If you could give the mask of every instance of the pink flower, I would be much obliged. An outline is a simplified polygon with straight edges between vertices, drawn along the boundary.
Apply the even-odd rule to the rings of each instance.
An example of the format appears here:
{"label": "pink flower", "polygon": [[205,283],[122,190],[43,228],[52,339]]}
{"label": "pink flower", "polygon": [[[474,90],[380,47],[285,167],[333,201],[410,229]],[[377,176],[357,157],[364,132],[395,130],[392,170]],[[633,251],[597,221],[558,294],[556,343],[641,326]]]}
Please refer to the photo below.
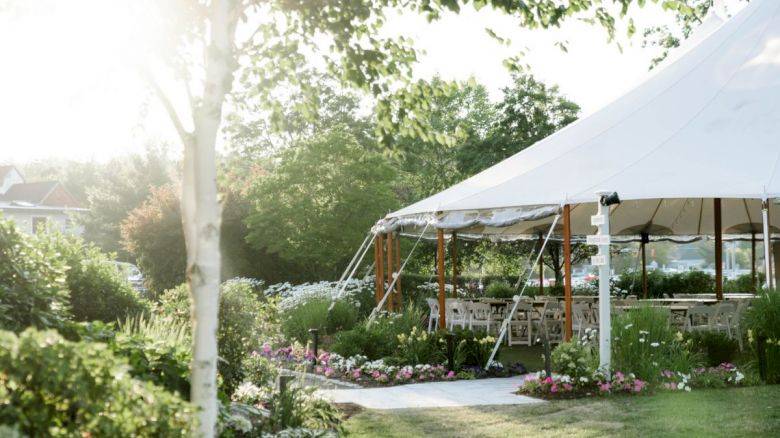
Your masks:
{"label": "pink flower", "polygon": [[556,393],[558,392],[558,388],[557,384],[553,384],[550,389],[551,394],[552,393]]}
{"label": "pink flower", "polygon": [[331,377],[331,376],[335,375],[335,371],[331,368],[330,367],[326,367],[325,370],[325,374],[327,377]]}
{"label": "pink flower", "polygon": [[565,383],[564,382],[563,386],[566,392],[567,391],[572,391],[573,387],[571,384]]}
{"label": "pink flower", "polygon": [[379,378],[379,377],[381,373],[377,370],[376,370],[372,372],[371,376],[375,379]]}
{"label": "pink flower", "polygon": [[554,383],[552,377],[548,377],[543,380],[543,383],[548,384],[552,384]]}
{"label": "pink flower", "polygon": [[319,355],[319,361],[324,362],[328,362],[330,358],[330,354],[326,352]]}
{"label": "pink flower", "polygon": [[598,385],[600,392],[609,392],[611,387],[611,385],[607,382]]}
{"label": "pink flower", "polygon": [[271,346],[267,343],[262,346],[262,352],[266,354],[270,354],[273,351]]}
{"label": "pink flower", "polygon": [[323,372],[323,368],[320,366],[315,366],[314,371],[315,373],[320,374]]}
{"label": "pink flower", "polygon": [[620,371],[616,371],[618,372],[615,372],[615,381],[616,379],[618,383],[622,383],[624,380],[624,376]]}
{"label": "pink flower", "polygon": [[455,375],[454,371],[449,371],[446,376],[447,379],[452,379],[456,376]]}
{"label": "pink flower", "polygon": [[351,374],[353,378],[358,379],[361,377],[361,373],[360,369],[356,369],[352,370]]}

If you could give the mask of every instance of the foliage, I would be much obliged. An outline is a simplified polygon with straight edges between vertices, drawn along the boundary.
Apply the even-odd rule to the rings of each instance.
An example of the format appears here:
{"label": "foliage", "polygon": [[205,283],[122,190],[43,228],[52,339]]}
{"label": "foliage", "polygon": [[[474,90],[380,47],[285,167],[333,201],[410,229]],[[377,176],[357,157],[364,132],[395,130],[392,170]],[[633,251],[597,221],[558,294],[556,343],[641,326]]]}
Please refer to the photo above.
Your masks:
{"label": "foliage", "polygon": [[121,226],[122,244],[125,250],[136,259],[139,267],[145,275],[149,288],[159,292],[176,286],[185,280],[186,254],[178,195],[172,185],[167,185],[151,189],[149,196],[142,205],[129,212],[127,219],[123,221]]}
{"label": "foliage", "polygon": [[[714,293],[714,277],[702,271],[689,271],[680,273],[666,274],[658,270],[651,270],[647,272],[648,298],[653,298],[667,296],[672,297],[676,294],[699,294]],[[642,297],[641,271],[625,271],[614,281],[613,288],[616,292],[624,295],[631,294]]]}
{"label": "foliage", "polygon": [[[128,255],[121,244],[120,226],[126,219],[130,211],[141,206],[151,194],[153,189],[170,183],[169,170],[172,166],[166,155],[165,149],[150,147],[142,154],[134,154],[115,159],[103,164],[95,164],[94,174],[85,180],[72,181],[66,178],[67,186],[78,192],[82,191],[86,193],[88,201],[88,211],[78,219],[84,225],[84,240],[98,245],[103,251],[118,253],[124,260]],[[71,168],[69,163],[64,169]]]}
{"label": "foliage", "polygon": [[256,352],[253,352],[245,358],[242,364],[242,368],[245,376],[245,380],[258,387],[272,387],[279,372],[278,366],[272,362],[269,358]]}
{"label": "foliage", "polygon": [[23,235],[16,228],[13,222],[0,220],[0,328],[18,332],[30,326],[41,328],[60,328],[69,318],[69,298],[66,279],[66,266],[53,247],[40,237]]}
{"label": "foliage", "polygon": [[281,153],[279,165],[267,176],[256,181],[250,192],[254,207],[247,220],[250,230],[247,239],[255,248],[278,254],[282,259],[296,263],[309,278],[332,278],[339,274],[363,239],[365,230],[398,204],[391,186],[394,176],[394,171],[383,156],[362,149],[353,136],[335,127],[294,148]]}
{"label": "foliage", "polygon": [[313,395],[313,388],[303,388],[294,386],[283,392],[275,392],[269,401],[268,406],[272,414],[269,423],[271,430],[278,431],[290,428],[297,428],[304,427],[312,429],[334,429],[339,428],[341,416],[338,410],[328,401]]}
{"label": "foliage", "polygon": [[726,333],[720,332],[702,331],[704,332],[695,332],[687,334],[684,337],[690,351],[697,353],[706,358],[706,364],[712,367],[717,366],[723,363],[729,363],[733,361],[738,349],[738,344],[736,340],[729,337]]}
{"label": "foliage", "polygon": [[397,336],[398,345],[394,359],[401,364],[439,364],[443,362],[445,358],[446,347],[446,342],[444,338],[413,327],[409,334],[401,334]]}
{"label": "foliage", "polygon": [[[219,357],[218,370],[223,379],[223,388],[229,395],[244,378],[241,363],[249,353],[259,347],[259,328],[275,325],[276,310],[274,305],[268,305],[258,298],[260,284],[255,281],[247,279],[235,279],[223,283],[220,294],[218,340]],[[190,327],[190,300],[189,289],[185,284],[163,292],[154,314],[186,323]]]}
{"label": "foliage", "polygon": [[418,308],[410,305],[403,313],[393,314],[379,314],[373,324],[369,327],[367,321],[356,326],[351,330],[339,332],[335,335],[331,350],[345,357],[360,355],[367,356],[371,361],[394,355],[397,349],[399,335],[406,335],[415,330],[419,330],[423,328],[424,313]]}
{"label": "foliage", "polygon": [[127,364],[113,355],[105,345],[98,343],[65,341],[54,331],[39,332],[31,328],[17,336],[8,332],[0,332],[0,398],[0,423],[16,425],[25,435],[38,436],[188,436],[195,419],[192,408],[188,403],[152,384],[134,379],[127,372]]}
{"label": "foliage", "polygon": [[340,285],[335,281],[330,282],[324,281],[294,285],[287,283],[274,284],[267,287],[265,291],[266,295],[280,297],[280,309],[285,310],[295,307],[315,298],[320,298],[329,300],[338,299],[350,302],[357,310],[360,315],[368,316],[375,305],[375,290],[373,278],[365,279],[352,279]]}
{"label": "foliage", "polygon": [[511,298],[518,293],[509,283],[503,282],[493,282],[488,285],[484,294],[488,297],[495,298]]}
{"label": "foliage", "polygon": [[112,261],[93,244],[86,244],[76,237],[49,233],[46,237],[48,244],[53,246],[68,266],[66,279],[70,295],[70,307],[75,321],[95,321],[112,322],[121,321],[128,317],[144,313],[149,310],[149,304],[131,287]]}
{"label": "foliage", "polygon": [[472,175],[501,161],[515,154],[576,120],[580,109],[579,106],[563,97],[556,86],[549,87],[532,76],[524,74],[514,74],[512,85],[503,89],[504,97],[495,110],[498,116],[484,141],[466,142],[458,151],[459,170],[466,175]]}
{"label": "foliage", "polygon": [[612,323],[612,365],[614,369],[629,370],[639,378],[651,382],[655,382],[660,378],[662,369],[687,373],[695,366],[695,359],[685,347],[682,341],[682,335],[670,326],[668,311],[648,306],[642,306],[615,317]]}
{"label": "foliage", "polygon": [[[455,353],[458,358],[457,362],[463,365],[467,365],[482,368],[486,365],[495,345],[496,339],[489,335],[484,333],[480,334],[475,333],[469,330],[456,331],[456,351]],[[499,358],[495,357],[494,362]]]}
{"label": "foliage", "polygon": [[765,280],[765,274],[762,272],[756,272],[756,284],[754,288],[752,274],[745,274],[738,276],[735,280],[724,279],[723,288],[723,293],[740,293],[757,292]]}
{"label": "foliage", "polygon": [[[318,329],[322,335],[328,334],[332,335],[342,331],[352,329],[358,321],[358,317],[351,303],[341,300],[332,301],[325,298],[313,298],[283,312],[281,325],[282,331],[288,339],[305,344],[311,340],[310,329]],[[328,310],[332,303],[334,308]]]}
{"label": "foliage", "polygon": [[744,322],[748,332],[748,340],[753,352],[757,354],[757,342],[760,338],[765,341],[767,369],[767,381],[771,383],[780,382],[780,292],[769,292],[758,296],[752,300],[751,307],[746,311]]}
{"label": "foliage", "polygon": [[596,349],[593,344],[593,340],[596,336],[596,332],[588,329],[585,336],[581,339],[572,338],[570,341],[561,343],[553,350],[551,355],[552,367],[552,372],[570,376],[575,382],[579,382],[581,377],[590,378],[598,367],[598,357]]}

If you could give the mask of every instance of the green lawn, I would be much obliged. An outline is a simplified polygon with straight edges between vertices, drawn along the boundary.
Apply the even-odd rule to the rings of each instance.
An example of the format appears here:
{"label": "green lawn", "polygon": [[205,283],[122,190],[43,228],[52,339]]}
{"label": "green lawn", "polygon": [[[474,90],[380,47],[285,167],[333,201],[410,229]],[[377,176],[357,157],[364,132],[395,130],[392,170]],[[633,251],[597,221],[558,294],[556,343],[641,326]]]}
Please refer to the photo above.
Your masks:
{"label": "green lawn", "polygon": [[461,408],[443,408],[418,410],[364,411],[345,422],[346,436],[357,437],[584,437],[713,437],[780,436],[780,385],[717,390],[695,390],[690,393],[659,392],[652,395],[633,397],[622,396],[550,402],[533,406],[496,406]]}

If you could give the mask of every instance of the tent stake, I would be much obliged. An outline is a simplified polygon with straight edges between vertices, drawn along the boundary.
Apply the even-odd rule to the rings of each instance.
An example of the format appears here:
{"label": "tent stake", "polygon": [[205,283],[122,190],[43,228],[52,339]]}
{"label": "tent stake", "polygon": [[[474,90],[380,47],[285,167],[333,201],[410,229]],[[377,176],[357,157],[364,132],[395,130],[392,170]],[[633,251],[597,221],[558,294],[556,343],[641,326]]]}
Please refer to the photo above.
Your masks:
{"label": "tent stake", "polygon": [[571,243],[571,225],[570,204],[565,204],[563,210],[563,222],[564,244],[564,272],[565,294],[565,340],[570,341],[572,334],[572,278]]}
{"label": "tent stake", "polygon": [[714,222],[715,244],[715,265],[716,270],[715,281],[715,292],[717,301],[723,301],[723,278],[722,235],[722,225],[721,202],[721,198],[714,198]]}

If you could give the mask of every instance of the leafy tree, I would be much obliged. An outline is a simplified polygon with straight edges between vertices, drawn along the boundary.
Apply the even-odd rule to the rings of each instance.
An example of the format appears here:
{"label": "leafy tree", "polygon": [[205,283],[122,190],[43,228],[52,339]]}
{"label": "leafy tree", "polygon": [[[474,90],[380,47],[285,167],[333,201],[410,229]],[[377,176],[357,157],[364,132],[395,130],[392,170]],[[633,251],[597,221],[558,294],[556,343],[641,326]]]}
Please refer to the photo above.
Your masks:
{"label": "leafy tree", "polygon": [[497,119],[484,140],[470,141],[464,142],[458,151],[458,167],[464,175],[473,175],[515,154],[576,120],[580,109],[578,105],[568,100],[560,94],[557,86],[548,86],[529,75],[517,75],[513,75],[513,85],[503,89],[504,98],[496,107]]}
{"label": "leafy tree", "polygon": [[139,267],[144,273],[151,289],[159,292],[176,286],[184,281],[185,261],[184,237],[182,228],[181,215],[178,196],[173,186],[168,185],[151,189],[151,194],[143,205],[131,211],[121,226],[122,244],[127,252],[136,259]]}
{"label": "leafy tree", "polygon": [[279,166],[270,174],[256,182],[250,193],[254,207],[247,220],[250,230],[247,240],[257,248],[264,249],[300,266],[309,279],[334,278],[348,261],[352,253],[362,240],[365,232],[375,221],[398,204],[391,187],[396,174],[385,158],[376,153],[364,151],[352,134],[343,132],[341,126],[335,128],[281,154]]}
{"label": "leafy tree", "polygon": [[152,189],[170,183],[170,164],[163,149],[149,148],[144,155],[137,154],[115,159],[97,168],[97,181],[86,187],[89,211],[79,219],[84,226],[84,239],[98,245],[103,251],[117,253],[122,259],[129,256],[122,244],[120,226],[126,219],[131,210],[141,206],[150,194]]}
{"label": "leafy tree", "polygon": [[[396,147],[400,153],[400,163],[404,172],[403,185],[399,189],[403,202],[413,202],[438,192],[463,179],[464,175],[459,171],[456,153],[458,146],[465,142],[479,143],[484,140],[491,126],[495,122],[496,112],[489,99],[487,88],[472,81],[461,88],[431,97],[428,102],[430,108],[427,116],[432,128],[439,136],[425,140],[417,136],[401,136],[396,143]],[[444,86],[444,82],[436,76],[431,82],[432,87]]]}

